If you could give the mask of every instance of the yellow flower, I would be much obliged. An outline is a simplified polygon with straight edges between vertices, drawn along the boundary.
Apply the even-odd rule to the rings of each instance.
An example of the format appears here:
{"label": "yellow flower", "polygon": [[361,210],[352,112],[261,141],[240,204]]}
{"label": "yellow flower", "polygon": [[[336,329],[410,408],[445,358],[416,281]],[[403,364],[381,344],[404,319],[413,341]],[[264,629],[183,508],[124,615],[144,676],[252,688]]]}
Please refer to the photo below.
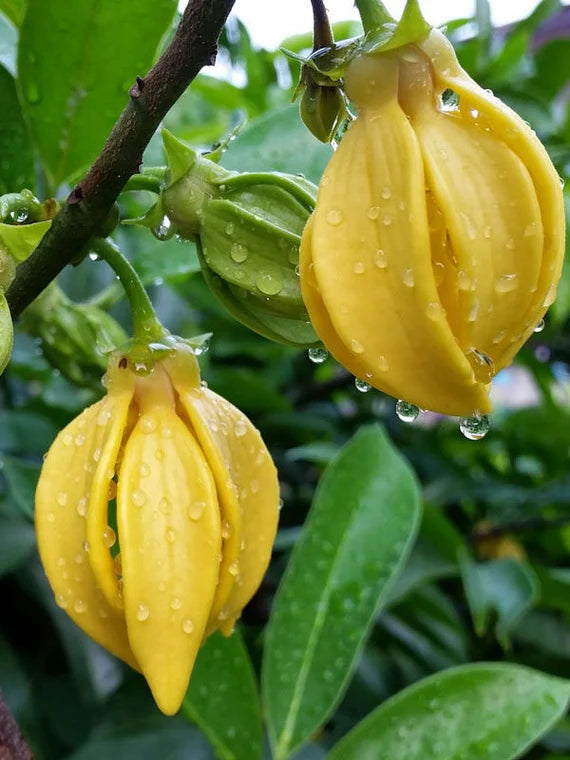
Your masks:
{"label": "yellow flower", "polygon": [[[155,364],[152,370],[141,376],[141,367],[119,352],[112,357],[107,374],[107,396],[76,417],[57,437],[45,459],[36,495],[36,528],[41,559],[59,606],[94,640],[144,674],[159,708],[168,715],[176,712],[185,693],[198,650],[205,637],[219,628],[227,636],[260,583],[269,561],[278,519],[278,483],[274,464],[257,430],[236,407],[201,385],[196,359],[190,349],[177,343],[175,354]],[[110,503],[116,497],[117,536],[108,523],[113,522]]]}
{"label": "yellow flower", "polygon": [[[546,152],[528,125],[489,92],[481,89],[458,65],[452,46],[434,29],[423,43],[384,53],[359,57],[350,64],[345,80],[347,94],[360,110],[330,162],[320,184],[316,208],[303,233],[300,267],[303,297],[317,334],[336,359],[355,375],[388,394],[428,409],[455,416],[489,412],[489,383],[494,374],[509,364],[554,300],[563,259],[564,237],[563,199],[559,178]],[[441,94],[450,89],[459,100],[456,108],[444,105]]]}

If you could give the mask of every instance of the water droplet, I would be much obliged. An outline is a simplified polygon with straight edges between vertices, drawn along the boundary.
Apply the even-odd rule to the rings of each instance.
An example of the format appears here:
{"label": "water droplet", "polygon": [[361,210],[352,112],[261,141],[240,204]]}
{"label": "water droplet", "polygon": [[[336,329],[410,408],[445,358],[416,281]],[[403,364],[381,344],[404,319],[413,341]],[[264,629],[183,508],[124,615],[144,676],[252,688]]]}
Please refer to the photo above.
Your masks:
{"label": "water droplet", "polygon": [[443,281],[445,277],[445,265],[440,262],[433,262],[433,270],[434,278],[436,286],[439,286]]}
{"label": "water droplet", "polygon": [[414,287],[415,282],[414,277],[414,273],[412,268],[408,268],[404,270],[403,269],[401,277],[402,281],[405,286],[410,288]]}
{"label": "water droplet", "polygon": [[363,262],[359,261],[354,263],[353,268],[353,272],[356,274],[363,274],[365,270],[365,266]]}
{"label": "water droplet", "polygon": [[270,296],[272,295],[276,295],[282,290],[282,281],[281,276],[277,273],[263,272],[263,271],[258,274],[256,281],[256,285],[259,290],[266,295]]}
{"label": "water droplet", "polygon": [[490,428],[490,422],[487,415],[477,415],[477,414],[472,417],[462,419],[460,422],[460,430],[463,435],[470,440],[480,440],[487,434]]}
{"label": "water droplet", "polygon": [[154,456],[157,461],[161,461],[163,460],[165,455],[163,450],[161,449],[157,449],[154,454]]}
{"label": "water droplet", "polygon": [[66,598],[63,594],[56,594],[55,599],[56,603],[60,608],[65,609],[68,607],[68,602]]}
{"label": "water droplet", "polygon": [[166,514],[170,514],[172,509],[172,505],[169,499],[164,497],[159,500],[158,506],[161,513]]}
{"label": "water droplet", "polygon": [[483,231],[483,235],[485,239],[490,239],[492,234],[492,228],[489,226],[485,226]]}
{"label": "water droplet", "polygon": [[308,356],[311,362],[317,364],[321,364],[327,360],[328,356],[328,351],[324,348],[318,347],[308,349]]}
{"label": "water droplet", "polygon": [[233,261],[237,263],[242,263],[246,260],[248,256],[248,252],[247,248],[243,245],[239,243],[234,243],[231,247],[230,252],[230,256]]}
{"label": "water droplet", "polygon": [[390,215],[389,214],[385,214],[382,221],[383,225],[387,227],[391,225],[392,223],[392,219]]}
{"label": "water droplet", "polygon": [[234,429],[234,434],[238,437],[242,437],[246,435],[247,431],[247,425],[244,419],[240,418],[235,422]]}
{"label": "water droplet", "polygon": [[376,266],[380,269],[386,269],[388,265],[388,262],[386,254],[383,249],[378,249],[374,256],[374,262]]}
{"label": "water droplet", "polygon": [[137,607],[136,614],[136,618],[139,622],[143,622],[147,620],[150,614],[149,609],[145,604],[139,603]]}
{"label": "water droplet", "polygon": [[235,576],[234,577],[238,575],[240,571],[239,561],[235,559],[229,566],[228,570],[230,574],[230,575]]}
{"label": "water droplet", "polygon": [[90,545],[88,541],[86,539],[83,543],[83,548],[86,553],[89,553],[90,549]]}
{"label": "water droplet", "polygon": [[379,214],[379,210],[380,210],[378,206],[371,206],[368,211],[367,215],[369,219],[374,220],[378,218]]}
{"label": "water droplet", "polygon": [[388,371],[389,367],[389,363],[384,355],[380,355],[378,358],[378,369],[383,372],[384,372]]}
{"label": "water droplet", "polygon": [[121,555],[119,552],[113,559],[113,566],[114,572],[119,576],[123,575],[122,574],[122,560]]}
{"label": "water droplet", "polygon": [[173,528],[169,528],[166,533],[167,541],[171,544],[175,542],[177,536],[176,532]]}
{"label": "water droplet", "polygon": [[142,419],[141,424],[142,432],[145,434],[149,434],[154,432],[157,427],[157,423],[154,417],[149,417],[147,416]]}
{"label": "water droplet", "polygon": [[352,337],[351,342],[351,348],[354,353],[359,354],[363,353],[364,349],[363,345],[356,339]]}
{"label": "water droplet", "polygon": [[48,512],[46,516],[47,521],[51,523],[54,523],[56,519],[56,517],[54,513],[52,512]]}
{"label": "water droplet", "polygon": [[71,433],[67,432],[65,433],[64,433],[62,437],[62,441],[65,446],[70,446],[73,441],[73,436]]}
{"label": "water droplet", "polygon": [[173,436],[173,432],[171,428],[169,427],[163,427],[161,431],[162,438],[167,439],[171,439]]}
{"label": "water droplet", "polygon": [[426,314],[428,318],[434,321],[443,320],[446,316],[446,312],[439,302],[428,302],[426,309]]}
{"label": "water droplet", "polygon": [[369,383],[364,380],[357,378],[356,377],[354,382],[357,390],[362,393],[366,393],[371,390],[371,386]]}
{"label": "water droplet", "polygon": [[505,330],[501,330],[496,334],[492,340],[492,343],[496,345],[504,341],[505,337],[506,337],[507,331]]}
{"label": "water droplet", "polygon": [[467,321],[471,323],[475,322],[477,318],[479,312],[480,306],[479,302],[476,302],[471,305],[467,317]]}
{"label": "water droplet", "polygon": [[139,469],[139,473],[141,477],[145,477],[149,476],[151,471],[149,466],[148,464],[143,462],[140,466]]}
{"label": "water droplet", "polygon": [[79,434],[75,436],[74,442],[77,447],[82,446],[85,442],[86,438],[84,434],[83,433],[79,433]]}
{"label": "water droplet", "polygon": [[518,275],[514,273],[506,274],[498,275],[495,280],[495,289],[497,293],[506,293],[511,292],[518,287]]}
{"label": "water droplet", "polygon": [[75,556],[74,560],[77,565],[80,565],[84,563],[85,557],[84,553],[79,553]]}
{"label": "water droplet", "polygon": [[470,363],[477,381],[486,384],[490,382],[495,373],[494,361],[490,356],[472,347],[465,352],[466,357]]}
{"label": "water droplet", "polygon": [[138,507],[142,507],[146,502],[146,495],[141,489],[137,489],[132,492],[131,497],[134,505]]}
{"label": "water droplet", "polygon": [[389,186],[385,186],[382,191],[381,195],[384,200],[388,200],[390,199],[392,194],[391,189]]}
{"label": "water droplet", "polygon": [[206,505],[206,501],[194,501],[188,508],[188,514],[189,518],[196,521],[200,519],[205,511]]}
{"label": "water droplet", "polygon": [[[508,250],[513,250],[515,247],[515,242],[513,238],[510,238],[506,241],[505,246]],[[525,233],[526,235],[526,231],[525,229]]]}
{"label": "water droplet", "polygon": [[396,414],[401,421],[407,423],[415,421],[419,415],[420,411],[419,407],[403,400],[398,400],[396,404]]}
{"label": "water droplet", "polygon": [[230,522],[226,520],[225,519],[222,523],[221,531],[221,535],[224,540],[226,540],[231,536],[232,532],[232,526]]}
{"label": "water droplet", "polygon": [[160,223],[151,229],[152,234],[160,241],[166,241],[172,238],[176,231],[170,220],[167,216],[164,216]]}
{"label": "water droplet", "polygon": [[457,274],[457,283],[459,291],[470,291],[475,289],[475,284],[473,280],[468,273],[463,270],[459,270]]}
{"label": "water droplet", "polygon": [[182,607],[182,603],[181,599],[177,597],[173,597],[170,602],[170,608],[173,610],[177,610],[181,608]]}
{"label": "water droplet", "polygon": [[209,338],[204,338],[200,344],[195,346],[193,350],[196,356],[200,356],[208,352],[210,347],[210,342]]}
{"label": "water droplet", "polygon": [[327,213],[326,218],[327,222],[333,226],[337,226],[342,223],[343,217],[342,212],[337,209],[330,209]]}
{"label": "water droplet", "polygon": [[37,83],[33,80],[28,83],[26,90],[26,97],[29,103],[34,105],[39,103],[41,100],[41,96],[39,88]]}
{"label": "water droplet", "polygon": [[235,229],[235,225],[231,222],[229,222],[226,226],[225,231],[228,236],[232,236]]}
{"label": "water droplet", "polygon": [[534,333],[541,333],[545,328],[545,320],[541,319],[534,329]]}
{"label": "water droplet", "polygon": [[194,625],[191,619],[187,618],[182,621],[182,628],[183,632],[187,634],[191,634],[194,630]]}
{"label": "water droplet", "polygon": [[66,492],[59,492],[57,496],[57,501],[58,505],[62,506],[66,506],[68,501],[68,496]]}
{"label": "water droplet", "polygon": [[543,307],[548,307],[552,305],[556,299],[557,295],[557,290],[556,285],[552,284],[549,289],[543,303]]}
{"label": "water droplet", "polygon": [[111,548],[116,542],[116,536],[115,532],[111,526],[108,525],[104,528],[102,536],[104,545],[108,548]]}
{"label": "water droplet", "polygon": [[76,613],[80,614],[86,611],[87,609],[87,605],[85,601],[81,599],[77,599],[73,604],[73,608]]}

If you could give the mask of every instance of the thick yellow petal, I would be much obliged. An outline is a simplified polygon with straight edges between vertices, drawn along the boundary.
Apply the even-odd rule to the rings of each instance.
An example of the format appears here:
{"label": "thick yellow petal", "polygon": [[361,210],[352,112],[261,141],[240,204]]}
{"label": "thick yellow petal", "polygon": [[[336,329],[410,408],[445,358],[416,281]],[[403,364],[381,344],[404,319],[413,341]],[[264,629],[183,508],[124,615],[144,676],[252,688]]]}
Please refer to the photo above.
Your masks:
{"label": "thick yellow petal", "polygon": [[347,90],[360,106],[360,115],[352,124],[328,166],[320,186],[312,227],[312,255],[315,277],[325,309],[340,340],[367,367],[366,380],[382,391],[397,388],[399,396],[424,408],[444,413],[462,415],[489,411],[487,386],[477,381],[446,320],[437,289],[432,265],[422,157],[413,131],[397,100],[398,60],[387,55],[375,58],[367,57],[354,61],[347,74]]}
{"label": "thick yellow petal", "polygon": [[117,498],[117,517],[122,563],[124,604],[130,643],[159,708],[167,715],[177,712],[184,695],[209,616],[218,578],[221,534],[217,495],[210,470],[199,447],[171,406],[155,404],[153,399],[141,412],[141,416],[127,442],[119,475]]}
{"label": "thick yellow petal", "polygon": [[500,367],[509,363],[522,344],[526,341],[556,295],[556,286],[560,277],[564,255],[565,239],[565,226],[563,196],[558,175],[545,149],[529,126],[513,111],[487,91],[478,86],[460,66],[451,45],[438,30],[433,30],[420,47],[432,62],[437,85],[440,91],[450,88],[459,95],[461,109],[474,109],[478,112],[477,119],[485,127],[493,131],[518,157],[526,168],[533,182],[540,210],[544,237],[543,257],[537,287],[524,314],[519,314],[522,327],[520,339],[505,350],[497,360]]}
{"label": "thick yellow petal", "polygon": [[[224,559],[220,575],[220,585],[226,580],[231,580],[230,591],[221,608],[214,607],[209,631],[221,627],[224,633],[229,634],[237,617],[258,588],[268,566],[277,529],[279,506],[279,488],[276,470],[270,455],[258,431],[244,414],[226,400],[206,388],[187,390],[174,375],[173,381],[192,426],[216,480],[223,513],[234,515],[236,504],[239,517],[235,531],[232,523],[224,543]],[[226,554],[232,559],[227,563]]]}
{"label": "thick yellow petal", "polygon": [[543,232],[540,209],[531,177],[518,156],[491,130],[487,130],[465,108],[459,113],[441,112],[435,108],[435,94],[432,87],[429,62],[422,56],[415,62],[403,60],[400,77],[400,96],[418,139],[424,159],[428,184],[442,212],[453,248],[462,325],[457,337],[463,350],[474,356],[490,355],[498,370],[506,347],[519,340],[521,332],[521,316],[527,309],[538,284],[543,254]]}
{"label": "thick yellow petal", "polygon": [[50,449],[43,465],[36,493],[36,510],[35,515],[38,546],[43,565],[58,604],[90,636],[112,653],[138,670],[138,665],[129,645],[124,617],[109,605],[98,585],[90,564],[87,549],[86,516],[98,452],[102,451],[112,428],[117,407],[121,408],[122,398],[109,396],[87,409],[59,434]]}

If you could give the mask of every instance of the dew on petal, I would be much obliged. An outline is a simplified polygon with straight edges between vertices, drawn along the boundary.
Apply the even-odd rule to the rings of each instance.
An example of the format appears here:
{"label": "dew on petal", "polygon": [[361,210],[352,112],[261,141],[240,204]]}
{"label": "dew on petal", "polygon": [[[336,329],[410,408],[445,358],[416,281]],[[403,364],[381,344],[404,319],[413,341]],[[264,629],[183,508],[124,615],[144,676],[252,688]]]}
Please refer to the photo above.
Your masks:
{"label": "dew on petal", "polygon": [[194,625],[191,619],[187,618],[182,621],[182,628],[183,632],[187,634],[191,634],[194,630]]}
{"label": "dew on petal", "polygon": [[328,352],[325,348],[319,347],[313,347],[308,350],[308,356],[311,362],[315,364],[321,364],[327,360],[328,356]]}
{"label": "dew on petal", "polygon": [[337,209],[330,209],[326,215],[326,219],[329,224],[334,226],[338,226],[342,222],[343,218],[342,212]]}
{"label": "dew on petal", "polygon": [[194,501],[188,508],[188,514],[189,518],[196,521],[200,519],[205,511],[206,505],[206,501]]}
{"label": "dew on petal", "polygon": [[474,415],[473,417],[465,418],[460,421],[460,430],[463,435],[470,440],[480,440],[487,434],[490,428],[490,422],[487,415]]}
{"label": "dew on petal", "polygon": [[362,393],[366,393],[371,390],[371,384],[364,380],[356,377],[354,382],[357,390]]}
{"label": "dew on petal", "polygon": [[111,526],[107,525],[103,531],[102,537],[104,545],[108,548],[111,548],[116,542],[116,536],[115,532]]}
{"label": "dew on petal", "polygon": [[150,612],[148,606],[144,604],[139,603],[137,607],[136,614],[136,619],[140,622],[144,622],[149,618]]}
{"label": "dew on petal", "polygon": [[356,339],[352,337],[351,342],[351,348],[354,353],[359,354],[363,353],[364,349],[363,345]]}
{"label": "dew on petal", "polygon": [[412,268],[407,268],[402,271],[401,277],[403,284],[407,287],[412,288],[415,284],[414,273]]}
{"label": "dew on petal", "polygon": [[419,415],[420,411],[419,407],[413,404],[400,399],[396,404],[396,414],[401,421],[408,423],[415,421]]}
{"label": "dew on petal", "polygon": [[495,288],[496,292],[502,294],[514,291],[518,286],[518,275],[515,273],[506,274],[498,275],[495,280]]}
{"label": "dew on petal", "polygon": [[386,269],[388,265],[387,257],[385,251],[379,248],[374,255],[374,262],[377,268],[382,269]]}

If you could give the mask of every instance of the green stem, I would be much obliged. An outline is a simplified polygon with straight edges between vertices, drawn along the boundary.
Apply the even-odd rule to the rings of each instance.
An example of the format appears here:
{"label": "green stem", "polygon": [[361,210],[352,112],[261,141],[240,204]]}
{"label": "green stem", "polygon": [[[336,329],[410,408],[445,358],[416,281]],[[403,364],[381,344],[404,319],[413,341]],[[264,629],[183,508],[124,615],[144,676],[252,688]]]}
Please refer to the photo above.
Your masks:
{"label": "green stem", "polygon": [[131,309],[134,335],[135,339],[146,343],[150,340],[160,340],[168,334],[166,330],[158,320],[149,297],[144,288],[138,275],[130,263],[122,254],[116,245],[107,239],[99,238],[94,238],[90,245],[91,250],[105,260],[118,276],[125,291]]}
{"label": "green stem", "polygon": [[382,27],[385,23],[390,22],[394,23],[396,21],[387,10],[381,0],[355,0],[355,4],[361,17],[365,33],[373,32]]}
{"label": "green stem", "polygon": [[165,183],[158,177],[151,174],[137,174],[131,176],[124,187],[122,192],[129,191],[136,191],[145,190],[159,194]]}
{"label": "green stem", "polygon": [[289,192],[306,208],[311,212],[314,210],[316,199],[316,192],[317,188],[315,186],[315,195],[301,187],[299,183],[293,179],[277,173],[247,172],[230,177],[224,180],[222,184],[229,190],[250,186],[255,183],[270,185],[279,187]]}

